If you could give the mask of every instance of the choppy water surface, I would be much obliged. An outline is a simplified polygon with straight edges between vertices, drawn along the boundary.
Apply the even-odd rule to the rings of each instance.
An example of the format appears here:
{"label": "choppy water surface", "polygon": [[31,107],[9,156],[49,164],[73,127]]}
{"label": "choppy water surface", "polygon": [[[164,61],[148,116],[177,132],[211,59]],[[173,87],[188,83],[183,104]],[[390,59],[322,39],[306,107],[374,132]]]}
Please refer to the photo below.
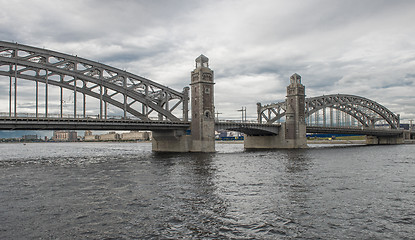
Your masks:
{"label": "choppy water surface", "polygon": [[0,239],[179,239],[393,239],[415,239],[415,145],[384,146],[326,147],[318,146],[305,150],[283,150],[244,152],[242,144],[217,144],[217,154],[155,154],[151,152],[151,145],[144,143],[30,143],[26,144],[0,144]]}

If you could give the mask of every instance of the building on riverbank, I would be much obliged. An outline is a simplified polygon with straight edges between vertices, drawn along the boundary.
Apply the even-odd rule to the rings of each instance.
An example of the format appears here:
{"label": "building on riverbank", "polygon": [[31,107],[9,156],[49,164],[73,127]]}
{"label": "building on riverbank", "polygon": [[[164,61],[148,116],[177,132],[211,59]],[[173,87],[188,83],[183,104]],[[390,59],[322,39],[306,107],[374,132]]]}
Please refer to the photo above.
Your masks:
{"label": "building on riverbank", "polygon": [[54,131],[53,134],[52,140],[55,141],[77,141],[77,132],[75,131],[64,131],[60,130],[58,131]]}
{"label": "building on riverbank", "polygon": [[151,140],[152,134],[151,132],[147,131],[133,131],[125,133],[121,133],[111,132],[103,134],[97,135],[93,135],[91,131],[85,131],[84,140],[85,141],[147,141]]}
{"label": "building on riverbank", "polygon": [[143,131],[133,131],[126,133],[122,133],[121,136],[121,140],[127,141],[136,140],[142,141],[146,141],[150,140],[151,134],[151,132]]}

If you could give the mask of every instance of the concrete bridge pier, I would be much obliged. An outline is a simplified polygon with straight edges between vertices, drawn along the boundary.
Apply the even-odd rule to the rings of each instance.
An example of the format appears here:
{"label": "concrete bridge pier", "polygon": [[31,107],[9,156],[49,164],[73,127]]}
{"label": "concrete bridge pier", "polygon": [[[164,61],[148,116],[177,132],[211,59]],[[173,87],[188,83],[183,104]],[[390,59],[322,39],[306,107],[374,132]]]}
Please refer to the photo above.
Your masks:
{"label": "concrete bridge pier", "polygon": [[286,123],[281,123],[281,132],[277,135],[257,136],[249,135],[245,135],[244,144],[244,149],[288,149],[307,148],[306,136],[305,132],[306,132],[306,124],[299,124],[295,127],[297,127],[299,133],[303,133],[304,137],[296,139],[291,139],[286,135],[287,131],[287,127]]}
{"label": "concrete bridge pier", "polygon": [[191,140],[190,135],[186,135],[186,131],[182,130],[166,130],[162,131],[153,131],[152,138],[152,150],[155,152],[189,152],[191,148]]}
{"label": "concrete bridge pier", "polygon": [[286,114],[286,122],[282,123],[281,130],[278,135],[260,136],[246,136],[244,143],[245,149],[286,149],[307,148],[305,115],[305,88],[301,81],[301,76],[297,74],[293,74],[290,78],[290,84],[287,88],[287,94],[286,101],[287,105]]}

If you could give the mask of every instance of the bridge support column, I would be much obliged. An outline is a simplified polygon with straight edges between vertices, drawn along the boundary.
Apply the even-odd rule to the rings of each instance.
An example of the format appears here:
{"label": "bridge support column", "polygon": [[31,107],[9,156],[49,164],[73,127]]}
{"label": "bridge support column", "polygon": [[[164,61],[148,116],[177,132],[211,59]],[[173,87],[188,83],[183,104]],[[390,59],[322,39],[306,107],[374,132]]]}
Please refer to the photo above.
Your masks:
{"label": "bridge support column", "polygon": [[366,144],[369,145],[390,145],[403,144],[404,142],[404,137],[402,136],[383,136],[385,137],[377,136],[366,136]]}

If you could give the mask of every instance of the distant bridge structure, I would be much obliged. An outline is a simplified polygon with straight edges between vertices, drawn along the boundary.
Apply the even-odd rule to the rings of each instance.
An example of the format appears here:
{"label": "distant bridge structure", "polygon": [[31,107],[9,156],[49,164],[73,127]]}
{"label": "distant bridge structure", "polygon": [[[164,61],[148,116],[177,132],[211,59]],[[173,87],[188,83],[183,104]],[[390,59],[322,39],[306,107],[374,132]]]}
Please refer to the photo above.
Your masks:
{"label": "distant bridge structure", "polygon": [[307,133],[345,134],[362,135],[366,135],[366,144],[399,144],[404,142],[404,139],[409,139],[413,137],[414,131],[405,131],[400,128],[400,117],[382,105],[372,100],[358,96],[342,94],[325,95],[317,97],[305,98],[305,88],[301,81],[301,76],[294,74],[290,80],[290,84],[287,88],[287,97],[285,101],[264,105],[257,103],[258,122],[265,124],[273,124],[277,123],[281,126],[279,136],[252,136],[248,144],[250,148],[277,148],[284,145],[289,148],[301,148],[306,147],[305,139]]}

